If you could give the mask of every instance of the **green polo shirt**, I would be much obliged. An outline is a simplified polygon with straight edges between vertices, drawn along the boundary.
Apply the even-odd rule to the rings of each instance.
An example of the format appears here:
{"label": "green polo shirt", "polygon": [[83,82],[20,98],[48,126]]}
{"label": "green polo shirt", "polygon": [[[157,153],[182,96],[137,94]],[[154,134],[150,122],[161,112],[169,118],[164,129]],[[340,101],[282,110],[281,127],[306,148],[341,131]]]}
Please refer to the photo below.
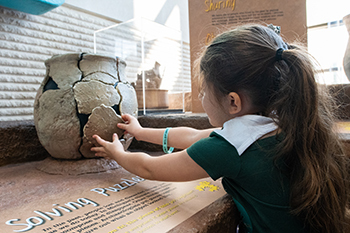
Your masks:
{"label": "green polo shirt", "polygon": [[289,200],[290,192],[289,180],[285,173],[281,172],[275,165],[273,150],[276,146],[278,142],[275,136],[262,139],[255,142],[239,157],[237,149],[214,131],[210,136],[197,142],[187,149],[189,156],[206,171],[213,180],[215,180],[222,177],[222,183],[227,193],[231,195],[242,216],[245,227],[247,232],[258,233],[285,233],[306,232],[301,221],[294,216],[290,214]]}

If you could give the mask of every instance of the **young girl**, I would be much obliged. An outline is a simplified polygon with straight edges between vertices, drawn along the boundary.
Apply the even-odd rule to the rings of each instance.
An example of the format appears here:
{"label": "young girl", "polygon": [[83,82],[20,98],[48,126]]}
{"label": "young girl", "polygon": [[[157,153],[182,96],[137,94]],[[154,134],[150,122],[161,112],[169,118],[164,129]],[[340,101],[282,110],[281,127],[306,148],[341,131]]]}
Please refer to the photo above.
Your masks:
{"label": "young girl", "polygon": [[311,60],[305,51],[296,46],[286,44],[272,29],[258,25],[240,27],[217,36],[206,49],[199,60],[199,71],[202,83],[201,99],[203,107],[212,125],[221,129],[198,130],[184,127],[162,129],[142,128],[137,120],[129,115],[122,115],[126,123],[117,125],[139,140],[163,145],[166,153],[169,146],[185,150],[157,157],[153,157],[141,152],[135,153],[125,152],[116,134],[113,138],[113,142],[108,142],[95,135],[94,137],[101,146],[92,148],[96,155],[114,159],[127,170],[146,179],[168,181],[188,181],[208,177],[215,180],[221,177],[224,188],[232,197],[242,216],[239,232],[274,232],[278,233],[297,232],[344,232],[347,223],[346,214],[349,204],[349,160],[344,154],[339,140],[333,130],[332,112],[330,99],[320,92],[314,78],[315,74]]}

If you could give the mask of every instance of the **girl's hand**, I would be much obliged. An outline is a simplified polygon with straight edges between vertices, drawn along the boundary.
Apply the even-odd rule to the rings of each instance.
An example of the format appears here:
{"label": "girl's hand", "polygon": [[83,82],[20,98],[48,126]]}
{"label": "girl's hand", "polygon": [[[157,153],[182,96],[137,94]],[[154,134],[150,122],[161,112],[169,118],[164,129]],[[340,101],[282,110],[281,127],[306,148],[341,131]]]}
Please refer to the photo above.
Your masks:
{"label": "girl's hand", "polygon": [[102,145],[99,147],[93,147],[92,146],[91,151],[94,151],[96,156],[101,157],[110,158],[116,160],[117,160],[118,156],[118,154],[123,153],[125,152],[123,146],[119,140],[118,136],[115,132],[113,135],[113,142],[109,142],[101,138],[97,135],[93,135],[93,138],[97,141],[99,145]]}
{"label": "girl's hand", "polygon": [[136,118],[128,114],[124,114],[123,113],[122,118],[125,122],[126,123],[118,123],[117,127],[118,126],[121,129],[125,130],[124,134],[128,133],[130,134],[138,140],[142,129],[143,129]]}

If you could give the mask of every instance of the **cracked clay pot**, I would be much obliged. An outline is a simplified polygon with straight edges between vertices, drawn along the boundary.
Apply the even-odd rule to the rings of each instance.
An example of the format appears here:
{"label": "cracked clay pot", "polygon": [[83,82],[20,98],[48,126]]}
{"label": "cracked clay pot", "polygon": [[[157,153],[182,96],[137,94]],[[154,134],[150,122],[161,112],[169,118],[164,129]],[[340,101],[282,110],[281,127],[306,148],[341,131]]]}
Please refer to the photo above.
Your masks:
{"label": "cracked clay pot", "polygon": [[136,93],[133,87],[125,81],[124,71],[126,66],[125,62],[117,58],[93,54],[76,53],[57,55],[45,61],[46,69],[46,75],[36,95],[34,107],[34,121],[39,140],[52,157],[60,159],[67,159],[94,158],[94,154],[89,150],[97,142],[91,137],[96,134],[111,142],[113,133],[117,133],[126,150],[130,144],[133,138],[129,135],[124,135],[122,130],[117,127],[117,123],[122,122],[121,114],[127,113],[136,117],[138,109]]}

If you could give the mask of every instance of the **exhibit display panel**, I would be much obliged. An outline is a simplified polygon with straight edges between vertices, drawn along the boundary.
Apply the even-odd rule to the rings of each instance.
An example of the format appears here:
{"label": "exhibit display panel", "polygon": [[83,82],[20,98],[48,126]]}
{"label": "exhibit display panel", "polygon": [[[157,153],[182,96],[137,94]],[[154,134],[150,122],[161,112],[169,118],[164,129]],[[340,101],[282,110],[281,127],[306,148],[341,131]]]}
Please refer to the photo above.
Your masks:
{"label": "exhibit display panel", "polygon": [[[20,165],[3,167],[0,172],[0,184],[7,184],[0,187],[1,193],[8,194],[1,197],[3,201],[0,205],[0,213],[2,217],[1,226],[2,232],[59,233],[77,232],[82,233],[101,233],[116,232],[120,233],[147,232],[167,232],[183,222],[224,195],[226,195],[220,181],[213,181],[209,178],[188,182],[161,182],[146,180],[128,172],[121,168],[103,172],[82,174],[78,176],[65,174],[59,175],[54,175],[40,171],[36,168],[44,161],[40,161]],[[18,175],[20,170],[25,171],[21,180]]]}
{"label": "exhibit display panel", "polygon": [[189,17],[190,39],[191,46],[190,51],[191,57],[192,79],[191,85],[192,89],[192,113],[204,112],[198,97],[199,84],[198,79],[195,75],[193,62],[197,60],[200,53],[205,46],[209,45],[212,39],[217,35],[225,31],[233,29],[240,25],[249,24],[255,24],[279,26],[282,37],[288,44],[294,41],[303,42],[306,46],[307,40],[306,11],[306,0],[284,1],[265,0],[255,1],[242,1],[230,0],[224,1],[212,0],[208,1],[196,0],[189,0]]}

